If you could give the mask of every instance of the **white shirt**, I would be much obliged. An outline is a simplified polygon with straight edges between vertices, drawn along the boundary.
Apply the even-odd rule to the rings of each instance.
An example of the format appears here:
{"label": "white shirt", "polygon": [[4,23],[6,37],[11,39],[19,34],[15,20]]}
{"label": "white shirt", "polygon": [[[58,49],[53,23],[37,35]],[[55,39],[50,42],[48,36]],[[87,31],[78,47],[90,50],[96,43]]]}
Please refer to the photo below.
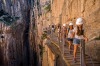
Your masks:
{"label": "white shirt", "polygon": [[60,29],[58,29],[58,32],[60,32]]}
{"label": "white shirt", "polygon": [[68,38],[73,38],[73,32],[74,34],[73,30],[69,30],[68,34]]}

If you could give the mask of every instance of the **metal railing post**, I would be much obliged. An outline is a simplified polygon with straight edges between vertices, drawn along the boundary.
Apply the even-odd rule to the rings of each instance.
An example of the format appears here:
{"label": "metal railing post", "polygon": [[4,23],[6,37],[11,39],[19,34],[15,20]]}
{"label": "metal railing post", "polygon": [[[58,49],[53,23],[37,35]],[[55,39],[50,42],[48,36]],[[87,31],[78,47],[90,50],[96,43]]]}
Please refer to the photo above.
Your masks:
{"label": "metal railing post", "polygon": [[86,66],[85,59],[85,40],[81,39],[80,43],[81,41],[80,46],[80,66]]}
{"label": "metal railing post", "polygon": [[63,36],[63,45],[62,43],[63,47],[62,50],[63,52],[62,52],[64,56],[64,47],[65,41],[64,34]]}
{"label": "metal railing post", "polygon": [[60,33],[59,31],[58,35],[59,47],[60,45]]}
{"label": "metal railing post", "polygon": [[63,28],[63,56],[64,54],[64,50],[65,48],[64,47],[66,38],[65,35],[65,30],[64,32],[65,28]]}

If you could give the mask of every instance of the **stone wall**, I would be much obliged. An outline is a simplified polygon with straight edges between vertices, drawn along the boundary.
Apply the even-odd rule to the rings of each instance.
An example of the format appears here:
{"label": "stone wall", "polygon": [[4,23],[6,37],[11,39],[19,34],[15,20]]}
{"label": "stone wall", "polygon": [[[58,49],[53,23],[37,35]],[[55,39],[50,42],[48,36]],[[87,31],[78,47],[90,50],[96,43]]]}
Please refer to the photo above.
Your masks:
{"label": "stone wall", "polygon": [[[79,17],[81,17],[85,19],[85,25],[86,33],[89,39],[90,38],[91,38],[95,36],[98,36],[99,33],[100,35],[100,29],[99,31],[100,27],[100,22],[99,24],[100,20],[100,17],[99,19],[100,15],[100,6],[99,5],[100,1],[98,0],[63,0],[59,1],[57,0],[53,0],[53,3],[51,4],[52,8],[52,15],[53,21],[55,24],[59,23],[59,22],[68,24],[69,21],[73,21],[75,24],[76,19]],[[95,33],[96,35],[94,35]],[[62,21],[59,21],[60,20]]]}
{"label": "stone wall", "polygon": [[[3,61],[1,62],[0,62],[0,66],[38,66],[40,64],[39,59],[39,52],[37,42],[35,37],[37,36],[37,31],[35,34],[35,29],[33,28],[37,25],[35,25],[36,21],[35,23],[35,19],[34,17],[39,15],[37,14],[34,15],[35,12],[34,12],[34,6],[37,6],[37,0],[33,1],[35,0],[0,0],[0,10],[3,10],[11,16],[15,16],[19,17],[19,20],[18,20],[12,24],[8,26],[2,22],[0,22],[0,30],[4,31],[1,33],[0,34],[0,61]],[[2,34],[4,38],[1,38],[1,36]],[[37,8],[35,8],[35,9],[39,9]],[[38,10],[37,11],[38,13]]]}
{"label": "stone wall", "polygon": [[[86,32],[86,36],[90,39],[88,40],[91,40],[95,38],[100,36],[100,17],[99,19],[100,15],[100,0],[60,0],[62,1],[55,0],[51,0],[54,2],[51,4],[52,8],[51,7],[52,13],[51,12],[52,16],[52,21],[56,24],[61,23],[61,24],[65,23],[67,24],[70,22],[68,21],[73,21],[74,24],[76,20],[79,16],[80,17],[84,18],[85,22],[84,27]],[[89,55],[90,55],[88,49],[94,50],[92,53],[93,54],[92,57],[98,60],[100,60],[99,57],[100,56],[95,56],[95,55],[97,51],[98,52],[99,50],[100,45],[97,44],[96,45],[98,45],[98,47],[96,46],[94,47],[93,44],[95,43],[90,42],[92,43],[88,43],[88,45],[86,45],[86,50]],[[95,50],[93,49],[95,48],[97,49]],[[98,54],[100,55],[99,52]],[[98,41],[99,41],[100,41],[99,39]],[[98,42],[96,42],[98,43],[100,43]],[[95,53],[94,51],[96,51]],[[93,48],[92,47],[93,45]]]}
{"label": "stone wall", "polygon": [[[45,19],[45,21],[41,20],[42,21],[43,21],[45,25],[42,26],[48,26],[50,24],[56,24],[56,25],[60,23],[61,24],[65,24],[63,23],[67,24],[70,22],[68,21],[73,21],[74,25],[76,21],[76,20],[78,17],[82,17],[85,21],[84,26],[86,36],[90,39],[89,40],[88,44],[87,42],[88,45],[86,45],[86,51],[88,54],[89,56],[90,54],[88,50],[89,49],[96,51],[96,52],[91,52],[94,54],[91,56],[97,60],[100,60],[99,57],[100,53],[98,56],[94,56],[97,54],[95,53],[99,51],[100,44],[99,46],[98,43],[100,43],[98,42],[95,44],[98,45],[98,47],[96,46],[94,48],[98,49],[96,50],[95,50],[89,46],[95,46],[91,44],[94,44],[90,40],[94,40],[95,41],[94,39],[100,36],[100,17],[99,19],[100,15],[100,0],[59,0],[61,1],[57,0],[51,0],[51,11],[47,13],[43,13],[43,15],[46,15],[46,17],[42,17],[41,15],[41,18]],[[44,0],[45,3],[47,0]],[[49,18],[49,21],[46,20]],[[99,41],[100,41],[100,39],[98,40]]]}

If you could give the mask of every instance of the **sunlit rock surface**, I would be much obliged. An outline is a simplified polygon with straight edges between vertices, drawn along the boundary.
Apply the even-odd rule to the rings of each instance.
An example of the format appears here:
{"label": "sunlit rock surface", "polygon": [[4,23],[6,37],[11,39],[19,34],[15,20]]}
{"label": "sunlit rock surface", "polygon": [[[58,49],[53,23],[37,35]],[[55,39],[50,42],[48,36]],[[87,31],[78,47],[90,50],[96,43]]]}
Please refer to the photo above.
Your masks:
{"label": "sunlit rock surface", "polygon": [[[35,33],[32,32],[34,32],[34,28],[32,27],[35,27],[35,20],[33,12],[34,12],[33,10],[34,5],[37,6],[37,0],[33,1],[35,0],[0,0],[0,10],[3,10],[11,16],[15,16],[20,18],[19,19],[10,25],[9,26],[4,23],[5,22],[0,22],[0,66],[38,66],[40,62],[39,62],[38,58],[39,60],[39,50],[37,49],[38,47],[36,43],[35,38],[36,37]],[[34,8],[37,9],[37,7]],[[30,34],[33,33],[33,35]],[[39,15],[34,15],[37,16]],[[37,11],[38,13],[38,10]]]}
{"label": "sunlit rock surface", "polygon": [[[99,55],[95,56],[97,52],[98,52],[99,52],[99,48],[97,47],[100,47],[100,45],[97,46],[96,46],[93,45],[94,43],[93,44],[90,40],[94,40],[95,41],[94,39],[99,37],[100,35],[100,17],[99,19],[100,15],[100,1],[98,0],[60,0],[62,1],[56,0],[50,0],[52,1],[51,4],[51,11],[47,13],[45,13],[40,17],[43,19],[45,19],[43,22],[44,27],[47,27],[47,25],[52,24],[57,24],[55,25],[61,24],[65,24],[63,23],[67,24],[70,22],[68,21],[73,21],[74,25],[75,23],[77,18],[80,17],[84,18],[85,22],[84,25],[86,36],[89,38],[90,43],[86,43],[89,45],[86,45],[86,51],[88,54],[89,55],[90,55],[90,51],[88,49],[94,50],[93,51],[93,52],[91,51],[93,55],[91,56],[94,58],[98,60],[100,60],[99,57],[100,53],[97,54]],[[44,0],[43,3],[47,1],[48,0]],[[99,39],[98,41],[100,41],[100,37]],[[97,45],[97,43],[98,43],[100,42],[98,42],[95,44]],[[93,49],[96,48],[96,50]],[[94,52],[95,50],[96,52]],[[91,47],[92,46],[94,47]]]}

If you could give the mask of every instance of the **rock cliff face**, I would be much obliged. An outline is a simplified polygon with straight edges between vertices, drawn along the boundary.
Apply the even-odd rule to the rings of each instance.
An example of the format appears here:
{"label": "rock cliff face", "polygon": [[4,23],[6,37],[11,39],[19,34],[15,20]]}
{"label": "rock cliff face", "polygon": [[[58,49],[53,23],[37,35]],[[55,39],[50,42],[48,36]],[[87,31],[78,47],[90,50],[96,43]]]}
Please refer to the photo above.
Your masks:
{"label": "rock cliff face", "polygon": [[[86,45],[86,52],[87,52],[87,54],[91,55],[91,53],[89,53],[90,51],[88,51],[88,49],[94,50],[92,47],[92,46],[94,46],[94,48],[96,48],[97,50],[95,50],[95,51],[97,51],[97,52],[95,52],[94,51],[92,52],[93,55],[92,56],[94,59],[100,60],[99,58],[99,56],[95,56],[97,52],[99,51],[99,48],[97,46],[99,46],[100,47],[100,45],[98,45],[98,43],[100,41],[99,35],[100,36],[100,18],[99,17],[100,17],[100,1],[99,0],[61,0],[60,2],[59,0],[50,0],[51,1],[50,4],[51,4],[51,11],[48,12],[48,13],[43,13],[43,15],[41,16],[41,18],[46,20],[41,20],[45,24],[43,25],[44,27],[48,27],[49,24],[56,24],[56,25],[60,23],[60,24],[64,24],[65,23],[65,24],[68,24],[69,23],[69,21],[73,21],[74,24],[76,20],[78,17],[81,17],[84,18],[85,21],[85,23],[84,23],[84,28],[85,28],[86,36],[89,38],[89,40],[93,40],[93,39],[98,38],[99,40],[96,40],[97,43],[95,43],[95,40],[93,42],[88,42],[88,45]],[[44,0],[43,2],[46,2],[47,0]],[[93,45],[96,44],[96,46]],[[97,54],[100,55],[100,53]],[[44,16],[45,15],[45,16]],[[91,44],[92,44],[92,45]]]}
{"label": "rock cliff face", "polygon": [[[44,12],[42,9],[43,13],[42,17],[41,15],[42,20],[40,21],[43,21],[44,25],[44,26],[48,27],[46,26],[52,23],[56,24],[61,23],[61,24],[65,23],[67,24],[70,22],[68,21],[73,21],[74,24],[76,20],[78,17],[81,17],[85,19],[85,24],[84,28],[85,26],[87,36],[91,39],[94,37],[99,35],[100,34],[100,30],[98,29],[100,29],[99,24],[100,26],[99,20],[100,22],[99,16],[100,18],[100,4],[99,6],[100,1],[98,0],[80,0],[82,1],[78,0],[60,0],[62,1],[54,0],[50,0],[51,2],[50,1],[51,7],[51,11],[47,13],[45,13],[46,8],[45,10],[44,8]],[[43,7],[47,6],[45,4],[43,4],[49,1],[47,0],[40,0],[42,5],[44,5]]]}
{"label": "rock cliff face", "polygon": [[[35,13],[34,9],[37,9],[37,13],[39,8],[35,7],[39,5],[39,0],[34,0],[36,1],[32,0],[0,0],[0,66],[36,66],[40,65],[41,61],[40,63],[39,59],[40,61],[39,56],[39,50],[36,39],[37,39],[36,36],[37,36],[37,32],[35,32],[36,24],[35,26],[36,22],[36,19],[35,19],[38,14],[33,14]],[[14,17],[18,17],[20,18],[16,21],[13,22],[13,24],[11,19]],[[6,17],[6,16],[8,17],[9,15],[9,20],[5,20],[4,22],[4,18],[1,22],[2,17]],[[2,12],[1,11],[7,12],[5,16],[2,16]],[[8,23],[12,23],[8,25],[5,24]]]}
{"label": "rock cliff face", "polygon": [[[86,34],[90,40],[95,38],[100,36],[100,0],[60,0],[62,1],[56,0],[0,0],[0,66],[40,66],[41,64],[41,60],[44,59],[40,56],[41,54],[41,48],[39,47],[42,43],[41,37],[43,32],[43,30],[46,26],[47,28],[49,24],[57,24],[62,23],[60,24],[66,23],[67,25],[69,21],[73,21],[75,24],[76,19],[79,17],[81,17],[85,19],[85,26]],[[100,60],[99,55],[100,57],[99,49],[100,45],[98,43],[100,43],[98,39],[97,43],[96,45],[95,42],[89,42],[87,46],[86,44],[86,48],[87,54],[90,54],[88,50],[88,49],[93,50],[91,54],[94,59]],[[55,64],[56,63],[57,65],[57,62],[53,61],[58,57],[56,57],[56,53],[52,52],[52,49],[47,46],[44,47],[46,48],[45,51],[49,54],[47,57],[47,58],[51,63],[52,61],[51,66]],[[46,10],[43,10],[46,4],[46,6],[48,6],[47,10],[49,10],[51,11],[46,12]],[[48,4],[48,3],[51,4],[51,7]],[[59,62],[60,62],[61,57],[58,61]],[[97,55],[97,56],[94,55],[98,54]],[[43,57],[45,56],[44,54]],[[59,66],[59,63],[58,64],[58,66]],[[49,9],[51,8],[51,10]],[[9,26],[8,24],[9,22]],[[95,46],[93,45],[95,44]],[[96,49],[93,49],[94,48]]]}
{"label": "rock cliff face", "polygon": [[[100,15],[100,4],[99,6],[100,1],[98,0],[64,0],[60,1],[56,0],[53,0],[52,5],[51,3],[52,9],[51,7],[52,10],[53,22],[55,22],[55,24],[60,23],[58,22],[64,23],[68,23],[69,21],[73,21],[75,24],[76,19],[79,17],[81,17],[85,19],[85,26],[87,27],[85,27],[87,34],[88,37],[91,38],[94,36],[97,36],[93,34],[99,33],[96,35],[100,34],[100,29],[99,31],[100,27],[99,28],[100,24],[99,21],[100,23],[100,17],[99,19]],[[58,20],[61,19],[61,21]]]}
{"label": "rock cliff face", "polygon": [[[70,22],[68,21],[73,21],[75,24],[76,19],[79,17],[80,17],[84,18],[85,22],[84,26],[86,33],[86,35],[89,39],[90,40],[100,36],[100,17],[99,19],[100,15],[100,1],[98,0],[63,0],[59,1],[57,0],[53,0],[51,6],[52,6],[51,8],[52,12],[51,10],[52,16],[52,21],[56,24],[61,23],[61,24],[65,23],[67,24]],[[93,45],[92,46],[90,45],[95,43],[89,43],[89,45],[86,45],[86,49],[87,47],[86,52],[87,50],[89,55],[90,55],[88,49],[88,48],[92,50],[93,50],[95,49],[91,48]],[[100,57],[98,56],[95,57],[94,55],[96,54],[94,51],[92,57],[97,59],[99,60],[100,60],[100,59],[98,59]],[[93,48],[99,49],[96,45],[95,47]],[[97,52],[100,50],[96,50]],[[98,44],[96,43],[97,46]],[[99,54],[100,56],[100,53],[98,53]],[[100,45],[99,46],[100,48]]]}

